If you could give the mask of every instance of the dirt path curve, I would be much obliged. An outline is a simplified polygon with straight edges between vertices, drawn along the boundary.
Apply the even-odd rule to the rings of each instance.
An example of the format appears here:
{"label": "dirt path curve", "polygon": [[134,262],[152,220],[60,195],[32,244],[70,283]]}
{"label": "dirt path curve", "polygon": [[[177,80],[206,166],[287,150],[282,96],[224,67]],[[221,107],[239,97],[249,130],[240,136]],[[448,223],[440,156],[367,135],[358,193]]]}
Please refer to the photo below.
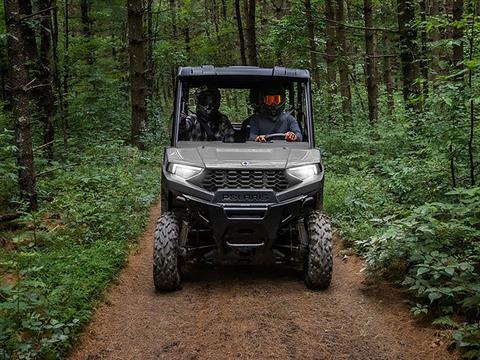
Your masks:
{"label": "dirt path curve", "polygon": [[182,291],[168,294],[159,294],[154,291],[152,280],[152,239],[156,217],[160,212],[158,204],[152,210],[148,227],[140,241],[138,251],[132,255],[127,266],[122,272],[117,283],[110,288],[104,305],[98,308],[79,345],[70,355],[70,359],[223,359],[229,358],[258,359],[447,359],[454,358],[445,349],[446,340],[434,330],[416,325],[411,317],[399,291],[388,287],[368,286],[362,283],[361,261],[351,256],[345,263],[339,255],[335,256],[333,281],[329,290],[322,292],[311,292],[304,287],[300,274],[284,267],[241,268],[202,267],[194,268]]}

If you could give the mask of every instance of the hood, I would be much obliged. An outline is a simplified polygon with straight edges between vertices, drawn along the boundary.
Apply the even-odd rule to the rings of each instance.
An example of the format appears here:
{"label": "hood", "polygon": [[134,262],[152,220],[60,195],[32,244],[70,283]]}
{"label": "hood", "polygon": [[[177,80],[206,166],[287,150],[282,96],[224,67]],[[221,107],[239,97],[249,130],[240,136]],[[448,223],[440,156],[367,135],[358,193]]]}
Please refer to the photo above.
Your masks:
{"label": "hood", "polygon": [[168,162],[187,164],[210,168],[247,169],[265,168],[278,169],[320,162],[320,152],[316,149],[299,149],[283,147],[250,147],[246,148],[236,147],[215,147],[199,146],[201,147],[181,148],[167,148],[167,155]]}

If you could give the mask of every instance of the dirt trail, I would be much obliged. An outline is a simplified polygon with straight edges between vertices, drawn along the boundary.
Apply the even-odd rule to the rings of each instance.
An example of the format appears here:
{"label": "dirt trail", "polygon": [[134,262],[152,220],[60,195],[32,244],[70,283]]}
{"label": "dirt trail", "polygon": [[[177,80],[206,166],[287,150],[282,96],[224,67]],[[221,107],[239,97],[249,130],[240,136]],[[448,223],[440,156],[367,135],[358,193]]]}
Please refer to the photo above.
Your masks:
{"label": "dirt trail", "polygon": [[110,288],[104,305],[98,308],[79,345],[70,355],[70,359],[222,359],[228,358],[261,359],[271,358],[280,359],[451,359],[455,357],[446,351],[447,338],[433,329],[422,327],[414,322],[399,290],[384,285],[368,286],[362,282],[361,261],[353,256],[344,261],[337,253],[335,257],[333,283],[328,291],[314,292],[306,289],[301,279],[301,273],[284,267],[239,267],[229,268],[202,266],[190,270],[189,280],[185,282],[181,291],[168,294],[159,294],[154,291],[152,280],[152,239],[156,217],[160,210],[158,205],[152,209],[148,228],[140,240],[138,251],[132,255],[127,266],[122,272],[117,283]]}

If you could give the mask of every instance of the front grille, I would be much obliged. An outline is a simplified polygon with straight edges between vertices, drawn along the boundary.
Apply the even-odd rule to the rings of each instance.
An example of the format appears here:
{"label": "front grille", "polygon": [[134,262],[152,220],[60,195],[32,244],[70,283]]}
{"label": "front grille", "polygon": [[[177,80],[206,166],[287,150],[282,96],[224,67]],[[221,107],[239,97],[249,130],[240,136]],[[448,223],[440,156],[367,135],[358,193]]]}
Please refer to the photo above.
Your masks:
{"label": "front grille", "polygon": [[207,170],[206,174],[203,181],[203,187],[209,191],[215,191],[219,189],[271,189],[277,192],[284,190],[289,186],[285,174],[285,170],[223,170]]}

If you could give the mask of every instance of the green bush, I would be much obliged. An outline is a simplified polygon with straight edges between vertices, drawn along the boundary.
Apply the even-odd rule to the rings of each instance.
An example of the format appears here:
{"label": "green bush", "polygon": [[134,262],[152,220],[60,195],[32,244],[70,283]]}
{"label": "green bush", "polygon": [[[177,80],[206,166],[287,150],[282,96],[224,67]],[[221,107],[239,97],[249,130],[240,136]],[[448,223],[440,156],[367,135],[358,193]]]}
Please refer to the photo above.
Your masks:
{"label": "green bush", "polygon": [[[370,274],[381,275],[398,282],[409,289],[413,298],[412,312],[417,315],[427,315],[435,320],[435,325],[456,328],[455,337],[459,345],[467,350],[464,354],[473,358],[480,355],[480,333],[479,329],[480,305],[480,188],[459,188],[450,192],[449,160],[445,153],[444,129],[439,128],[434,113],[427,112],[414,123],[410,117],[387,120],[374,126],[359,123],[347,129],[321,127],[317,134],[326,164],[325,207],[337,228],[343,235],[347,245],[352,247],[365,257]],[[458,166],[458,173],[465,172],[464,168]],[[459,182],[464,183],[466,178],[458,178]]]}
{"label": "green bush", "polygon": [[[161,150],[156,148],[146,152],[114,142],[88,147],[85,151],[71,157],[62,170],[58,170],[53,178],[41,180],[38,191],[45,197],[41,204],[48,204],[39,213],[25,215],[22,220],[26,225],[24,233],[17,234],[11,241],[15,251],[2,250],[0,270],[13,279],[0,289],[0,353],[6,357],[21,358],[57,358],[69,347],[72,340],[82,325],[89,319],[95,299],[99,298],[105,288],[125,262],[128,252],[129,240],[134,239],[143,230],[150,205],[155,199],[160,187]],[[32,226],[40,241],[31,239]]]}

